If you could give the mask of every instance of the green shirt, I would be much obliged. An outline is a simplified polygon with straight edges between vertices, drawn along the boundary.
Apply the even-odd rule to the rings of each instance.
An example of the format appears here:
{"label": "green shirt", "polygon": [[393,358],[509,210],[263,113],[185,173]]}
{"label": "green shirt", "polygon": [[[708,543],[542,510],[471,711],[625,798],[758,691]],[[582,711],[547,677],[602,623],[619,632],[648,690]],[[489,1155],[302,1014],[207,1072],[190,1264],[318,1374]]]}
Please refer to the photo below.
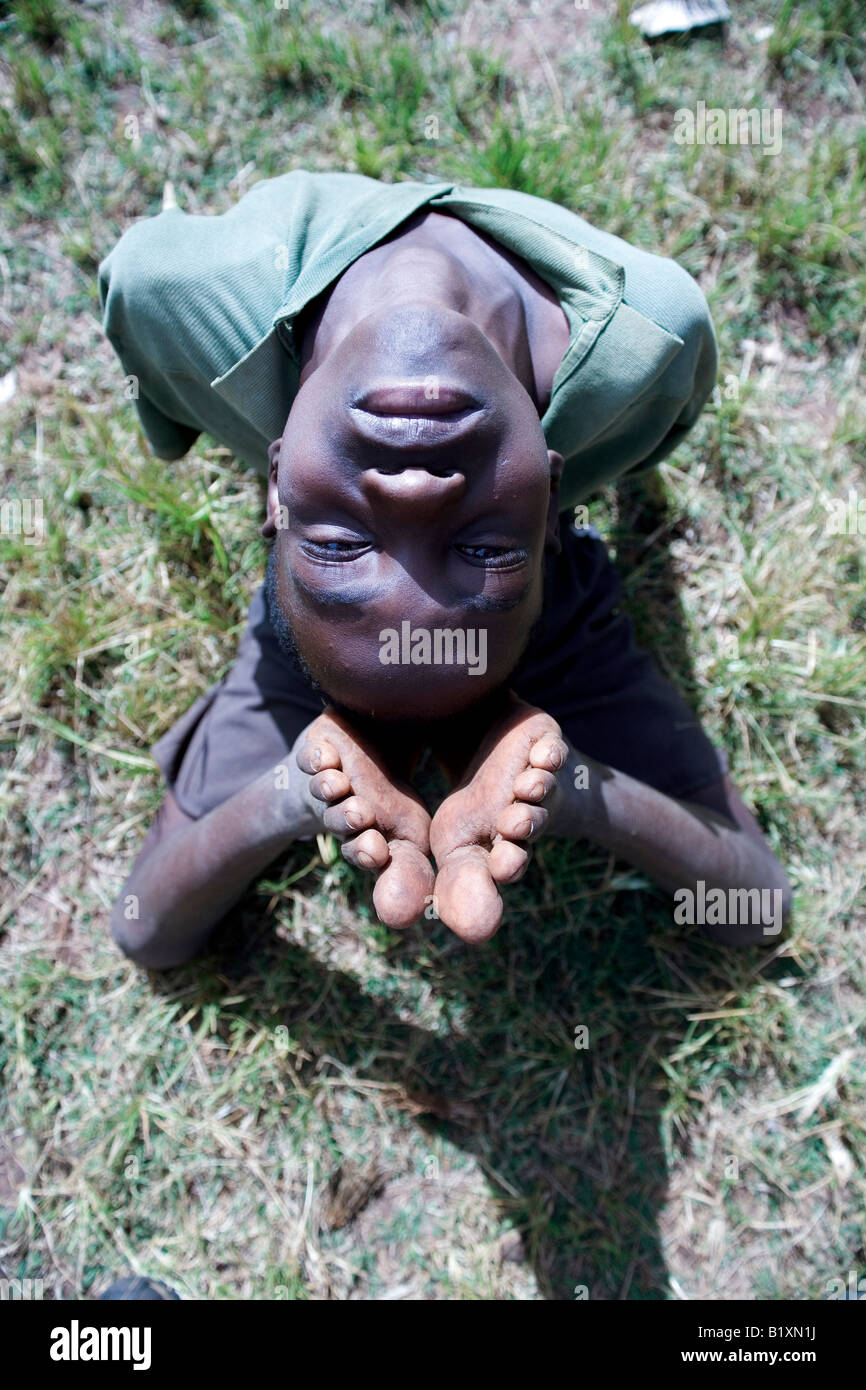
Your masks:
{"label": "green shirt", "polygon": [[523,193],[437,182],[384,184],[357,174],[294,172],[256,184],[233,208],[221,215],[190,215],[174,207],[131,226],[98,269],[105,330],[137,392],[137,407],[145,433],[158,457],[178,459],[203,430],[261,472],[267,469],[267,446],[281,435],[299,383],[299,348],[293,328],[298,314],[351,264],[421,208],[446,209],[525,260],[556,292],[570,326],[570,344],[556,372],[542,425],[549,447],[564,455],[563,509],[636,465],[648,466],[666,455],[695,421],[715,382],[718,350],[705,299],[692,277],[674,262],[639,249],[594,227],[563,207]]}

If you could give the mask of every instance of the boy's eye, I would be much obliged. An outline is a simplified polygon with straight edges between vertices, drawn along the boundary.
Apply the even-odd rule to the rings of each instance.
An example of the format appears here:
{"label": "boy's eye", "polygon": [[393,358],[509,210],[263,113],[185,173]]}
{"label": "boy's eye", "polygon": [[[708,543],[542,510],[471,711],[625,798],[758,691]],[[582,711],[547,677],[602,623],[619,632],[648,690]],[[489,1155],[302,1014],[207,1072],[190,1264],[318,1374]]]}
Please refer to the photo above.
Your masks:
{"label": "boy's eye", "polygon": [[517,565],[526,559],[527,551],[503,546],[481,544],[473,545],[460,544],[455,547],[467,560],[493,568],[506,567]]}
{"label": "boy's eye", "polygon": [[479,545],[475,546],[464,546],[458,547],[462,552],[475,558],[480,558],[484,559],[502,554],[500,547]]}
{"label": "boy's eye", "polygon": [[369,549],[369,543],[364,541],[333,539],[316,540],[307,538],[303,543],[303,548],[314,555],[323,556],[334,559],[351,559]]}

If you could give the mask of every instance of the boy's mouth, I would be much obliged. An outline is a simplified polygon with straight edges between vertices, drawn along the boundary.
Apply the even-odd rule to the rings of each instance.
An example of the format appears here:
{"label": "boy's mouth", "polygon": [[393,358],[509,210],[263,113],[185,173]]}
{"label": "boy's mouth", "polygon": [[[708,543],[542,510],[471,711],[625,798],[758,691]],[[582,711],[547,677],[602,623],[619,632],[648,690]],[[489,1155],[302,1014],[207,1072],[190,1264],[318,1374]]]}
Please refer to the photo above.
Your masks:
{"label": "boy's mouth", "polygon": [[478,412],[481,402],[457,385],[440,383],[434,375],[421,382],[394,382],[384,383],[370,389],[352,403],[353,407],[369,414],[394,419],[420,418],[429,419],[443,419]]}
{"label": "boy's mouth", "polygon": [[406,451],[423,450],[455,444],[473,431],[484,418],[485,412],[479,407],[457,410],[452,412],[433,415],[417,413],[402,413],[384,414],[352,406],[351,412],[355,429],[366,440],[378,446],[387,446]]}

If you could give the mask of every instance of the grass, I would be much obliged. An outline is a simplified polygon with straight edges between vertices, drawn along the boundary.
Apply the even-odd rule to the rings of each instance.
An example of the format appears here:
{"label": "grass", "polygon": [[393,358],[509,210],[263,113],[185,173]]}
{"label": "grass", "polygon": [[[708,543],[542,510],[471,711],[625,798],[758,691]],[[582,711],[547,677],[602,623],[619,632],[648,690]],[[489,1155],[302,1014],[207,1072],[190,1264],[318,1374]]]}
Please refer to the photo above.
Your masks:
{"label": "grass", "polygon": [[[214,0],[71,7],[34,0],[0,9],[1,373],[17,371],[17,394],[2,409],[3,498],[43,498],[45,542],[0,538],[5,663],[0,712],[2,838],[0,1274],[43,1279],[52,1296],[88,1295],[127,1269],[164,1277],[186,1297],[280,1299],[823,1298],[828,1280],[864,1270],[864,676],[864,536],[827,534],[825,500],[863,491],[864,140],[854,84],[862,62],[854,3],[738,5],[730,33],[646,47],[619,13],[519,6],[361,3],[330,12]],[[630,240],[677,257],[704,285],[720,335],[721,388],[692,435],[654,478],[627,480],[590,500],[591,517],[615,546],[639,632],[696,705],[796,884],[791,938],[769,950],[730,954],[675,929],[667,902],[638,875],[589,847],[542,846],[528,878],[510,894],[507,926],[484,952],[469,952],[434,920],[399,936],[372,920],[368,889],[326,841],[299,846],[250,892],[205,962],[156,978],[127,965],[106,938],[107,912],[162,793],[147,748],[227,668],[262,561],[260,484],[205,439],[177,466],[149,458],[98,320],[94,267],[131,220],[155,212],[167,178],[188,211],[221,211],[252,183],[292,166],[514,186],[560,201]],[[697,103],[783,109],[783,152],[675,144],[673,111]]]}

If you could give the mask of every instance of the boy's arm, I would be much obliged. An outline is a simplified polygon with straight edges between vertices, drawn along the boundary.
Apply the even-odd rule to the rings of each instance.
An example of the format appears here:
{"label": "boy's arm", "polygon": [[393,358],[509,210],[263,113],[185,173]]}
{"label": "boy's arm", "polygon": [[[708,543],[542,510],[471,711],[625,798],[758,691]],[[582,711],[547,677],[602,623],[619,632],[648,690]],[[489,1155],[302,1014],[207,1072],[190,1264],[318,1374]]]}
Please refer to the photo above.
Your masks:
{"label": "boy's arm", "polygon": [[168,793],[111,913],[111,934],[126,955],[145,967],[161,969],[181,964],[201,950],[214,927],[243,894],[248,884],[298,837],[321,831],[323,806],[310,798],[309,777],[300,771],[291,755],[198,820],[186,815]]}
{"label": "boy's arm", "polygon": [[[673,921],[701,924],[715,915],[718,898],[709,899],[710,890],[722,890],[732,925],[707,923],[710,934],[730,945],[751,944],[778,935],[791,898],[787,877],[728,777],[720,778],[687,801],[679,800],[574,749],[552,716],[513,695],[465,768],[451,769],[460,778],[433,818],[430,839],[438,870],[433,899],[438,914],[456,934],[473,943],[487,940],[497,930],[503,910],[498,887],[520,879],[529,861],[528,844],[546,832],[565,839],[588,840],[629,861],[677,895]],[[695,913],[677,915],[693,893]],[[434,750],[447,769],[450,748]],[[751,895],[746,899],[729,897],[728,889]],[[771,911],[771,922],[760,921]]]}
{"label": "boy's arm", "polygon": [[[779,892],[772,901],[780,905],[779,919],[771,933],[760,924],[707,925],[708,934],[727,944],[740,945],[762,942],[777,934],[790,909],[791,889],[787,876],[728,775],[701,791],[689,802],[676,800],[643,783],[573,751],[557,779],[558,789],[551,830],[555,836],[587,839],[625,859],[672,892],[687,889],[693,893],[701,880],[707,893],[711,888]],[[585,767],[586,775],[575,776],[575,768]]]}
{"label": "boy's arm", "polygon": [[429,814],[418,795],[395,779],[381,754],[334,711],[325,711],[300,733],[292,750],[271,768],[197,820],[185,814],[169,792],[112,912],[111,929],[116,942],[135,962],[151,968],[167,968],[185,962],[203,947],[213,929],[242,895],[247,885],[296,839],[326,830],[343,838],[342,854],[351,864],[376,875],[373,900],[381,921],[397,928],[418,918],[434,885],[429,858]]}

